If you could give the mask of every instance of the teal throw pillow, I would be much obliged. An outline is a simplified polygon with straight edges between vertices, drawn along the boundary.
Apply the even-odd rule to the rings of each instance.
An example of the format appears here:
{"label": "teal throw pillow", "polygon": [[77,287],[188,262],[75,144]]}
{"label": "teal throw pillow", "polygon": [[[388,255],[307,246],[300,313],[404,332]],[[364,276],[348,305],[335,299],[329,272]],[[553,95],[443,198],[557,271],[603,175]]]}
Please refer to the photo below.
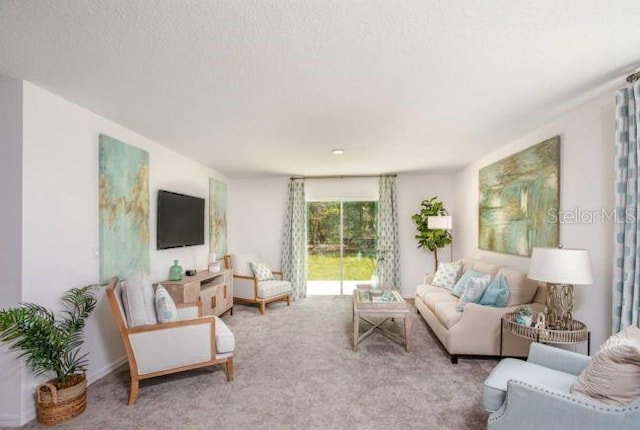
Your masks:
{"label": "teal throw pillow", "polygon": [[466,286],[469,279],[473,277],[481,277],[488,274],[483,272],[472,269],[470,269],[462,275],[451,291],[451,294],[457,297],[461,296]]}
{"label": "teal throw pillow", "polygon": [[470,277],[465,287],[456,307],[457,311],[462,312],[464,308],[467,303],[477,303],[480,299],[485,291],[491,280],[489,273],[485,275],[480,277]]}
{"label": "teal throw pillow", "polygon": [[510,290],[504,275],[500,272],[489,285],[478,303],[482,305],[497,307],[506,307],[508,303],[510,295]]}

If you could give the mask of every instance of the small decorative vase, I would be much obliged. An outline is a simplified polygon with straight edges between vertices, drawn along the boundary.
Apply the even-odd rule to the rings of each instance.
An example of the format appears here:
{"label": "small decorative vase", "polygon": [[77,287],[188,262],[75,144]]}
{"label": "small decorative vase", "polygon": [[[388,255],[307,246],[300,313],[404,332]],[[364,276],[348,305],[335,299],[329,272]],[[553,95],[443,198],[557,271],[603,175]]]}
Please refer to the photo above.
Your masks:
{"label": "small decorative vase", "polygon": [[182,267],[178,264],[178,260],[174,260],[174,264],[170,267],[169,274],[169,280],[172,281],[177,281],[182,280]]}
{"label": "small decorative vase", "polygon": [[374,273],[371,277],[371,289],[379,289],[380,285],[378,276]]}

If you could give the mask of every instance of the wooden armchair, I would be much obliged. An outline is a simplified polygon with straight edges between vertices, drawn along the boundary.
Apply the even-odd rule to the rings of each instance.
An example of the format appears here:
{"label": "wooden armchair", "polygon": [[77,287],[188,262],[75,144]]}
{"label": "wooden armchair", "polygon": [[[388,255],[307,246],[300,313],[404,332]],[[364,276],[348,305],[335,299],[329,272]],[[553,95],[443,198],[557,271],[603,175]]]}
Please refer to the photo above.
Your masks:
{"label": "wooden armchair", "polygon": [[233,354],[235,347],[235,340],[233,334],[219,318],[212,316],[201,317],[202,304],[177,304],[179,321],[131,327],[128,328],[121,296],[123,282],[114,277],[110,282],[106,291],[110,307],[120,333],[128,359],[131,380],[128,406],[134,405],[137,399],[140,380],[187,370],[224,363],[226,367],[227,381],[233,381]]}
{"label": "wooden armchair", "polygon": [[279,271],[272,271],[272,273],[281,279],[258,281],[255,277],[250,263],[257,263],[262,262],[257,254],[236,254],[224,256],[225,269],[233,269],[234,285],[234,302],[254,304],[258,304],[260,314],[264,314],[266,305],[268,303],[279,301],[285,301],[290,306],[291,287],[291,283],[283,279],[283,273]]}

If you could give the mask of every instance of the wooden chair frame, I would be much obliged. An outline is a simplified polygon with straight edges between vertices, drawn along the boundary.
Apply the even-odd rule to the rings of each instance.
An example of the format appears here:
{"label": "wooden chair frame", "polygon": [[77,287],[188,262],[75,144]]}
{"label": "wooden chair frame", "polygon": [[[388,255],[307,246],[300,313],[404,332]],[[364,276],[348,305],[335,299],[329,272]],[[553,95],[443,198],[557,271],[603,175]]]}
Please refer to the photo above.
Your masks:
{"label": "wooden chair frame", "polygon": [[[116,298],[114,290],[119,278],[113,277],[106,290],[107,298],[123,343],[129,364],[130,376],[130,392],[128,405],[133,406],[136,402],[139,390],[139,381],[159,376],[220,364],[225,364],[227,381],[233,381],[233,356],[217,359],[215,326],[216,322],[213,316],[202,317],[202,306],[200,302],[192,304],[177,304],[176,307],[183,308],[197,306],[198,318],[165,323],[140,326],[130,328],[126,326],[121,310]],[[210,325],[212,337],[211,342],[211,360],[140,375],[136,359],[129,337],[130,334],[155,331],[201,324]]]}
{"label": "wooden chair frame", "polygon": [[[263,299],[258,297],[258,282],[256,278],[242,275],[233,274],[234,279],[249,280],[253,282],[254,288],[253,298],[238,297],[234,295],[234,303],[255,304],[259,304],[259,311],[261,315],[265,315],[266,304],[279,301],[286,301],[288,307],[290,306],[291,300],[291,292],[286,293]],[[231,262],[231,255],[224,255],[224,263],[225,269],[232,269]],[[272,271],[273,274],[279,276],[281,281],[283,279],[283,272],[279,271]]]}

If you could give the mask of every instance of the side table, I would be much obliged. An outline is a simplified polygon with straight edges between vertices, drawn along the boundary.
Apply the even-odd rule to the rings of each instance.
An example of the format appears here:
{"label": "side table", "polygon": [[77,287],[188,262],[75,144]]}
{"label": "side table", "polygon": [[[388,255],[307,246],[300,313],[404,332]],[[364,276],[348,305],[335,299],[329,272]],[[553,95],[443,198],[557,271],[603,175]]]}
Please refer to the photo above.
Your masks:
{"label": "side table", "polygon": [[573,320],[573,326],[571,330],[563,330],[546,328],[542,329],[515,323],[515,312],[503,314],[501,321],[500,332],[500,357],[503,357],[503,338],[505,329],[512,334],[544,344],[575,344],[583,342],[587,342],[587,355],[590,355],[590,333],[584,323],[577,320]]}

